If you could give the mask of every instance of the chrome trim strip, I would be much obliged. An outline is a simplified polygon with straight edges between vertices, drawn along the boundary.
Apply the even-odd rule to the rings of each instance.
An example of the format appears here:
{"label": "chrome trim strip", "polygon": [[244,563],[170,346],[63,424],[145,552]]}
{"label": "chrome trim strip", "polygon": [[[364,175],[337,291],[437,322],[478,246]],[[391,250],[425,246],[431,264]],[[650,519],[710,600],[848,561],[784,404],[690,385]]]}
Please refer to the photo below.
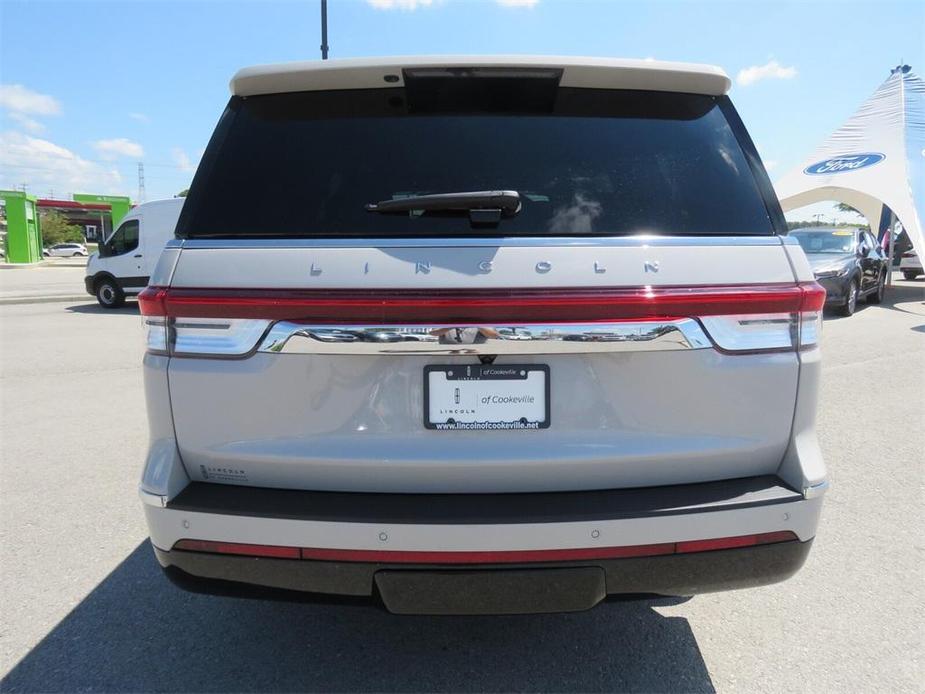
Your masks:
{"label": "chrome trim strip", "polygon": [[783,237],[774,235],[762,236],[678,236],[635,235],[608,237],[468,237],[365,238],[264,239],[249,238],[241,239],[191,239],[179,240],[183,249],[272,248],[357,248],[506,247],[548,247],[552,246],[575,247],[641,247],[690,246],[781,246]]}
{"label": "chrome trim strip", "polygon": [[666,321],[632,321],[612,323],[574,323],[495,326],[441,325],[362,326],[356,325],[311,325],[284,321],[274,324],[258,348],[258,352],[279,353],[364,355],[493,355],[562,354],[681,350],[712,348],[712,343],[696,320],[686,318]]}
{"label": "chrome trim strip", "polygon": [[823,480],[823,481],[806,487],[801,491],[805,499],[811,499],[823,496],[830,486],[828,480]]}

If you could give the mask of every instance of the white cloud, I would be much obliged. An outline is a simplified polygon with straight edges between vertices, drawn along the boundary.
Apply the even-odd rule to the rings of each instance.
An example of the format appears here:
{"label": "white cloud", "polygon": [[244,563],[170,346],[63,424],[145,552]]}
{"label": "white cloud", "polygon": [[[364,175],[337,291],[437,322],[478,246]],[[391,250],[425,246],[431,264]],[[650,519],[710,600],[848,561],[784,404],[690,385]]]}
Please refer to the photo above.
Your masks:
{"label": "white cloud", "polygon": [[776,60],[772,59],[764,65],[747,67],[740,70],[737,75],[737,83],[742,86],[747,86],[766,79],[793,79],[797,74],[797,69],[792,66],[787,67],[783,66]]}
{"label": "white cloud", "polygon": [[126,138],[115,138],[95,141],[92,145],[95,148],[102,158],[110,160],[120,157],[128,157],[136,159],[140,159],[144,153],[141,145]]}
{"label": "white cloud", "polygon": [[0,188],[10,188],[26,183],[30,191],[43,196],[52,188],[57,197],[79,192],[90,192],[104,194],[126,194],[126,187],[118,170],[113,166],[103,165],[83,159],[75,153],[50,141],[17,132],[0,132]]}
{"label": "white cloud", "polygon": [[11,112],[8,114],[11,119],[19,124],[19,126],[31,133],[38,133],[45,130],[45,126],[40,122],[25,113],[17,112]]}
{"label": "white cloud", "polygon": [[145,124],[150,123],[150,118],[146,114],[138,112],[132,112],[128,114],[130,118],[137,121]]}
{"label": "white cloud", "polygon": [[191,172],[195,170],[195,168],[186,152],[181,147],[175,147],[170,151],[175,164],[180,171],[187,172]]}
{"label": "white cloud", "polygon": [[404,11],[412,11],[422,7],[429,7],[435,4],[434,0],[367,0],[367,3],[372,7],[378,10],[392,10],[396,9]]}
{"label": "white cloud", "polygon": [[538,4],[539,0],[496,0],[496,3],[504,7],[521,8],[533,8]]}
{"label": "white cloud", "polygon": [[60,104],[54,97],[33,91],[19,84],[5,84],[0,86],[0,106],[12,112],[17,113],[44,116],[55,115],[61,112]]}

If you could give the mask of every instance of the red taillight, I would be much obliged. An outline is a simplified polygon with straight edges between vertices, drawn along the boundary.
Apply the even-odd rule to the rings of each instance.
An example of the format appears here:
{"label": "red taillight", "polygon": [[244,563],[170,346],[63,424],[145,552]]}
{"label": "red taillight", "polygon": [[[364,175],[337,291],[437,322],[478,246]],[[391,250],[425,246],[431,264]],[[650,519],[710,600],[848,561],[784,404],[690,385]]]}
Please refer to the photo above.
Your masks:
{"label": "red taillight", "polygon": [[138,296],[139,309],[143,316],[162,317],[166,316],[166,309],[165,300],[169,290],[162,287],[146,287]]}
{"label": "red taillight", "polygon": [[333,549],[321,548],[303,548],[191,540],[180,540],[174,546],[173,550],[180,550],[224,554],[323,561],[380,563],[459,564],[534,563],[556,561],[577,561],[613,559],[692,553],[795,541],[799,539],[791,530],[731,537],[657,544],[594,548],[494,551],[426,551]]}
{"label": "red taillight", "polygon": [[249,354],[273,321],[282,320],[321,325],[508,325],[527,326],[535,324],[615,322],[698,318],[718,349],[731,353],[790,351],[816,345],[825,290],[815,282],[785,284],[676,287],[512,289],[492,290],[322,290],[146,288],[138,298],[148,331],[148,351],[190,356],[241,356]]}
{"label": "red taillight", "polygon": [[476,322],[596,321],[710,316],[714,315],[800,312],[824,301],[824,290],[814,282],[795,284],[678,287],[509,289],[505,290],[313,290],[148,288],[139,297],[144,315],[164,315],[172,317],[250,318],[310,321],[329,324],[366,323]]}
{"label": "red taillight", "polygon": [[826,289],[816,282],[804,282],[799,285],[802,290],[802,298],[800,308],[802,312],[822,310],[824,306],[826,297]]}

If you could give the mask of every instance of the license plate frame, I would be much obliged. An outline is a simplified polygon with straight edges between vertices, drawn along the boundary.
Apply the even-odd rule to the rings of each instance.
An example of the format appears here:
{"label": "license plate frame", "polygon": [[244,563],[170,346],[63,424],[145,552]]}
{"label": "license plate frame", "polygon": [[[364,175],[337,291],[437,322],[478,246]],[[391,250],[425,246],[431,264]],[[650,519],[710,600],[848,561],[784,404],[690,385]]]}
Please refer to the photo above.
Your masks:
{"label": "license plate frame", "polygon": [[[424,367],[423,378],[423,424],[426,429],[444,431],[507,431],[548,429],[551,424],[550,410],[551,404],[550,371],[548,364],[481,364],[429,364]],[[525,400],[521,403],[511,403],[512,408],[520,405],[522,410],[529,410],[535,413],[540,408],[543,413],[543,419],[523,416],[510,420],[476,420],[480,412],[488,414],[509,403],[477,403],[470,409],[474,412],[460,412],[459,418],[452,416],[442,420],[432,419],[431,405],[446,401],[446,394],[432,393],[432,387],[458,381],[459,387],[454,386],[454,405],[460,404],[457,400],[494,384],[496,392],[504,392],[504,383],[517,384],[512,390],[514,398],[542,394],[542,404]],[[435,374],[444,373],[444,383],[431,378]],[[535,374],[542,374],[542,383],[537,383]],[[478,395],[479,399],[492,396]]]}

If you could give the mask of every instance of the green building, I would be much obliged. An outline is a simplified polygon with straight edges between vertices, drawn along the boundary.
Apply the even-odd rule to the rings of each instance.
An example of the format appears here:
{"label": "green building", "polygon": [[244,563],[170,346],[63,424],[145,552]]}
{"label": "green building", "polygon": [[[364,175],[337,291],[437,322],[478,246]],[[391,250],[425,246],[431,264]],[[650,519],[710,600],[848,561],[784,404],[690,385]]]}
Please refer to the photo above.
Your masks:
{"label": "green building", "polygon": [[6,263],[34,263],[42,260],[42,241],[39,216],[35,197],[19,191],[0,190],[0,203],[3,207],[6,220],[6,236],[4,240],[4,251]]}

